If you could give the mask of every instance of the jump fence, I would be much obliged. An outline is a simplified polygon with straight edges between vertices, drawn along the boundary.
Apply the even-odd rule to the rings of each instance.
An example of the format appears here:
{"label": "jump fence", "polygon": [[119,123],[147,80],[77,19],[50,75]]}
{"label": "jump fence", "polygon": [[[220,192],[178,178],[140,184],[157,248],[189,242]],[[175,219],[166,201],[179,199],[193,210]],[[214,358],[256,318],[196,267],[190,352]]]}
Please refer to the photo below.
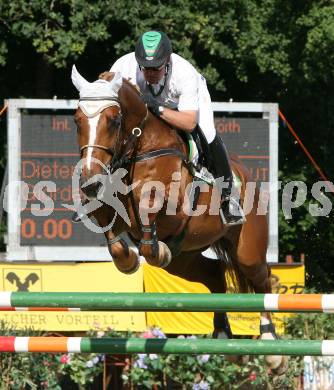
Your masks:
{"label": "jump fence", "polygon": [[[0,311],[21,311],[19,310],[44,311],[131,311],[180,312],[184,311],[201,312],[318,312],[334,313],[334,295],[326,294],[300,294],[296,295],[274,294],[231,294],[127,293],[117,293],[43,292],[0,292]],[[76,337],[28,337],[2,336],[0,340],[0,352],[45,352],[64,353],[68,352],[121,354],[142,353],[177,354],[198,354],[287,355],[334,356],[334,340],[281,340],[217,339],[153,339],[131,338],[98,338]]]}
{"label": "jump fence", "polygon": [[220,294],[194,293],[106,293],[94,292],[88,293],[74,292],[0,292],[0,310],[5,311],[16,310],[65,311],[63,310],[76,311],[80,310],[87,311],[145,311],[168,312],[172,311],[179,312],[185,311],[200,312],[237,312],[242,311],[253,312],[321,312],[334,313],[334,295],[326,294]]}
{"label": "jump fence", "polygon": [[72,352],[91,353],[129,354],[138,353],[175,354],[202,354],[255,355],[298,355],[329,356],[334,355],[334,340],[316,341],[318,340],[265,340],[233,339],[229,340],[225,339],[153,339],[131,338],[103,338],[69,337],[17,337],[9,336],[7,337],[0,337],[0,352],[39,352],[62,353]]}

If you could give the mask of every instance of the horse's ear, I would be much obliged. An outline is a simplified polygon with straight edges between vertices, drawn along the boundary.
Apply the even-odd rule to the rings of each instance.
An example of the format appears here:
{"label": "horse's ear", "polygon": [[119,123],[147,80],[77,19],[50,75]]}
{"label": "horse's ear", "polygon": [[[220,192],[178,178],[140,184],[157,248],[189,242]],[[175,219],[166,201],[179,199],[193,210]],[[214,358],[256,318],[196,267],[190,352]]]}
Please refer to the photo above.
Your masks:
{"label": "horse's ear", "polygon": [[74,85],[80,93],[80,90],[86,85],[90,84],[85,78],[81,76],[77,69],[75,65],[73,65],[72,69],[71,78]]}
{"label": "horse's ear", "polygon": [[112,90],[118,93],[118,92],[121,87],[123,82],[123,78],[121,72],[116,72],[113,78],[110,82]]}

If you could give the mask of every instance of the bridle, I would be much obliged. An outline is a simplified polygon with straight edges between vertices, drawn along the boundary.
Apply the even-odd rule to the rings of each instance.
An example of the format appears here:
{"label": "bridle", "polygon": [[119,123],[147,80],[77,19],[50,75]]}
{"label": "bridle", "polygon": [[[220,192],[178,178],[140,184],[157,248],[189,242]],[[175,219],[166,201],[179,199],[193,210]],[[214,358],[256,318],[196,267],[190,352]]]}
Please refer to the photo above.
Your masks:
{"label": "bridle", "polygon": [[[149,113],[147,106],[146,107],[146,113],[144,117],[137,126],[132,129],[129,137],[125,140],[123,140],[123,145],[121,145],[122,138],[121,135],[123,127],[124,129],[121,111],[119,115],[120,118],[117,130],[117,134],[116,147],[114,148],[98,144],[89,144],[83,145],[80,149],[80,154],[82,155],[84,150],[88,148],[94,148],[106,151],[112,158],[109,167],[110,173],[128,164],[165,156],[173,156],[180,157],[188,166],[189,162],[186,155],[178,149],[174,148],[163,148],[137,155],[134,153],[137,148],[139,139],[145,126]],[[112,106],[116,106],[120,107],[120,103],[117,98],[107,97],[85,97],[79,99],[79,107],[80,105],[80,101],[107,101],[114,102],[104,106],[99,112],[101,112],[105,109]]]}
{"label": "bridle", "polygon": [[[99,149],[105,151],[112,156],[112,160],[109,165],[109,170],[113,171],[125,164],[137,146],[138,140],[141,135],[148,117],[148,110],[146,106],[146,112],[144,117],[137,126],[132,129],[129,137],[125,140],[123,140],[123,145],[121,144],[122,140],[122,135],[124,127],[123,124],[121,110],[118,116],[119,120],[119,124],[116,129],[117,133],[116,143],[116,147],[114,148],[98,144],[89,144],[83,145],[80,149],[80,153],[81,157],[84,151],[89,148],[94,148]],[[120,107],[120,103],[117,98],[107,97],[85,97],[79,99],[79,107],[80,105],[80,101],[110,101],[110,104],[103,106],[101,110],[98,111],[98,113],[102,112],[105,109],[112,106],[116,106]],[[123,154],[120,153],[123,148]]]}

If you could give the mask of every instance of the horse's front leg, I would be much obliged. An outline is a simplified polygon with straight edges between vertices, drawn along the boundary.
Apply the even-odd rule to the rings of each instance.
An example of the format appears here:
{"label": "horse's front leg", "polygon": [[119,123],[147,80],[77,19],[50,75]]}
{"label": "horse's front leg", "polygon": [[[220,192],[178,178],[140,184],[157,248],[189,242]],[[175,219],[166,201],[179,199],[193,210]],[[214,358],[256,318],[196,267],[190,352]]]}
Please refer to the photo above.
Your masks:
{"label": "horse's front leg", "polygon": [[108,249],[118,270],[123,273],[130,274],[136,272],[139,267],[140,263],[138,254],[129,246],[122,235],[118,234],[124,230],[123,223],[119,217],[114,221],[110,229],[108,228],[114,219],[114,214],[107,205],[96,210],[93,215],[103,229],[107,242]]}
{"label": "horse's front leg", "polygon": [[131,274],[137,271],[140,265],[139,257],[137,253],[132,249],[121,235],[115,236],[111,230],[107,234],[108,250],[112,257],[116,267],[120,272],[127,274]]}
{"label": "horse's front leg", "polygon": [[170,250],[167,245],[163,242],[158,240],[155,219],[151,222],[141,226],[142,236],[138,247],[140,255],[144,256],[148,264],[161,268],[167,267],[171,261],[172,255]]}
{"label": "horse's front leg", "polygon": [[172,258],[172,254],[167,245],[163,242],[158,240],[156,221],[158,213],[163,207],[165,200],[165,194],[163,189],[158,189],[152,190],[152,186],[146,191],[142,191],[139,203],[139,207],[138,209],[140,220],[139,232],[141,237],[138,247],[140,255],[144,256],[148,264],[161,268],[165,268],[170,262]]}

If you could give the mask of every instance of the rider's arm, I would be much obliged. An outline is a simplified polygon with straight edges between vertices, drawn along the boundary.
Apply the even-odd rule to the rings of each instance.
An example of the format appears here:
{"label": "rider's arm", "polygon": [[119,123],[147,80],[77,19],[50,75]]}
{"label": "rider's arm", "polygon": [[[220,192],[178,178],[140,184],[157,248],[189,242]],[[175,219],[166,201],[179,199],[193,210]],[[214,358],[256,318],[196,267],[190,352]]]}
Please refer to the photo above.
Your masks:
{"label": "rider's arm", "polygon": [[165,121],[172,125],[188,132],[191,132],[195,128],[198,121],[199,98],[198,93],[199,89],[198,80],[198,75],[194,68],[189,64],[180,76],[179,83],[179,93],[178,112],[165,107],[161,116]]}
{"label": "rider's arm", "polygon": [[128,61],[127,57],[130,55],[126,55],[121,57],[114,63],[109,71],[106,71],[99,74],[99,78],[104,80],[111,81],[113,77],[113,73],[121,72],[122,76],[128,78],[127,74],[126,73],[126,68],[127,70],[126,64]]}
{"label": "rider's arm", "polygon": [[161,118],[171,125],[181,129],[187,132],[191,132],[195,127],[198,121],[198,111],[193,110],[177,111],[164,107],[163,112],[159,117]]}
{"label": "rider's arm", "polygon": [[124,70],[124,68],[130,67],[127,65],[131,62],[132,53],[129,53],[117,59],[113,65],[111,67],[110,72],[115,72],[113,73],[125,71]]}
{"label": "rider's arm", "polygon": [[129,53],[119,58],[112,66],[109,72],[107,73],[114,72],[112,73],[120,72],[124,78],[125,78],[134,84],[136,84],[136,73],[137,63],[135,58],[134,53]]}

